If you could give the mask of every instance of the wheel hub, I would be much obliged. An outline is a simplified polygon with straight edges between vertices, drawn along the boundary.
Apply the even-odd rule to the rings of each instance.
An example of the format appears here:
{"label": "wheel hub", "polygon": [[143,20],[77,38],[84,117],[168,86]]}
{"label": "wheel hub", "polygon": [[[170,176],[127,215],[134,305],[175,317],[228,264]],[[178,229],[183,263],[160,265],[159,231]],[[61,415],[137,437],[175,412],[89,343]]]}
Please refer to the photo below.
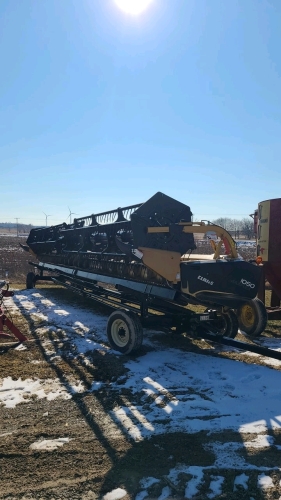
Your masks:
{"label": "wheel hub", "polygon": [[251,306],[247,304],[246,304],[241,308],[240,315],[240,320],[243,324],[244,326],[249,328],[253,326],[254,326],[255,319],[255,315],[253,310]]}
{"label": "wheel hub", "polygon": [[129,339],[129,331],[128,327],[124,321],[120,319],[117,319],[113,322],[112,327],[112,338],[115,343],[120,347],[124,346],[128,343]]}

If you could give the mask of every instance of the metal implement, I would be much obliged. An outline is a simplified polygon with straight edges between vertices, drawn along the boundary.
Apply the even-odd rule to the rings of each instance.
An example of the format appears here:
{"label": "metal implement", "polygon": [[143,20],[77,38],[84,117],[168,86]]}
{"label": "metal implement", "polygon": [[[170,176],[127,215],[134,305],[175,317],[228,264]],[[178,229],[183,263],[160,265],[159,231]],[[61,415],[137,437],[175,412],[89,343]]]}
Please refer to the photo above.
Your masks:
{"label": "metal implement", "polygon": [[281,235],[281,198],[276,198],[263,201],[258,204],[258,207],[251,216],[254,218],[254,232],[256,236],[257,246],[257,260],[261,265],[263,273],[261,284],[258,294],[259,299],[264,303],[265,301],[265,282],[270,290],[270,305],[267,309],[268,318],[274,320],[281,320],[281,264],[280,257]]}
{"label": "metal implement", "polygon": [[[140,306],[140,316],[143,323],[146,318],[144,311],[152,304],[163,310],[167,321],[168,316],[172,314],[177,327],[196,329],[196,325],[201,321],[210,322],[209,327],[222,336],[235,337],[239,328],[235,310],[255,299],[259,287],[262,271],[257,264],[244,261],[238,257],[234,241],[227,231],[217,225],[193,222],[190,207],[159,192],[147,201],[147,202],[74,220],[73,224],[62,224],[48,228],[37,228],[31,230],[24,249],[29,251],[39,259],[40,264],[32,263],[40,269],[39,278],[33,273],[27,275],[27,288],[32,288],[38,279],[49,279],[44,274],[45,270],[53,272],[60,277],[53,277],[67,286],[73,286],[88,294],[102,295],[96,286],[99,282],[110,286],[123,296],[129,295],[131,301],[136,300]],[[217,236],[217,241],[213,243],[214,252],[212,256],[195,254],[196,247],[194,233],[206,234],[210,231]],[[114,329],[123,321],[123,330],[128,332],[141,329],[129,318],[125,321],[123,316],[111,324]],[[201,315],[202,319],[187,307],[192,304],[203,305],[208,313]],[[261,330],[261,323],[255,331]],[[115,335],[110,339],[119,337]]]}
{"label": "metal implement", "polygon": [[[4,297],[10,297],[14,295],[15,292],[9,291],[9,284],[5,281],[1,281],[0,284],[0,338],[11,339],[15,337],[21,342],[27,341],[27,339],[14,324],[5,314],[2,305]],[[8,333],[3,331],[4,325],[13,335],[13,336]],[[6,289],[4,290],[3,288],[6,284]]]}

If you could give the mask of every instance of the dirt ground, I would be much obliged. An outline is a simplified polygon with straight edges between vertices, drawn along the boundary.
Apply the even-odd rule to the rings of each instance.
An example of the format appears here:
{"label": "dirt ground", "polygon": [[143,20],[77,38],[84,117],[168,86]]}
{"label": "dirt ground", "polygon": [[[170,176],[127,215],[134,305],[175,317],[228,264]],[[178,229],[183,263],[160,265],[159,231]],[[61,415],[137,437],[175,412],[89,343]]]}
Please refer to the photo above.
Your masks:
{"label": "dirt ground", "polygon": [[20,246],[20,244],[24,245],[26,241],[26,237],[17,237],[15,233],[14,235],[8,234],[4,235],[0,233],[0,279],[5,279],[11,282],[25,282],[26,274],[31,270],[31,266],[27,263],[32,259],[31,255],[24,251]]}
{"label": "dirt ground", "polygon": [[[5,345],[8,341],[0,340],[0,368],[1,378],[10,377],[15,381],[40,379],[45,381],[45,391],[52,390],[59,382],[64,389],[61,398],[50,400],[34,396],[10,409],[0,403],[0,498],[8,500],[57,500],[61,499],[86,500],[116,500],[122,496],[125,500],[160,499],[173,498],[179,500],[185,498],[185,485],[188,478],[183,472],[179,482],[172,482],[168,477],[169,470],[181,463],[200,466],[209,468],[199,495],[194,500],[211,498],[260,500],[281,499],[281,486],[265,493],[256,487],[258,471],[249,471],[250,478],[247,491],[240,489],[234,493],[233,483],[236,472],[232,469],[223,469],[223,475],[226,479],[222,494],[218,496],[210,496],[209,489],[213,474],[217,473],[214,454],[205,448],[212,440],[223,443],[241,441],[241,434],[223,431],[212,435],[203,431],[193,434],[174,432],[155,436],[136,442],[123,431],[109,415],[116,404],[136,402],[136,396],[122,386],[122,377],[127,378],[127,371],[124,365],[128,358],[97,350],[87,355],[87,363],[71,343],[64,340],[64,332],[58,329],[45,333],[40,318],[36,319],[19,308],[6,311],[11,315],[14,322],[29,339],[24,350]],[[1,237],[0,242],[0,255],[1,277],[10,279],[12,288],[24,289],[24,277],[29,270],[27,254],[18,245],[26,241],[13,237]],[[155,332],[155,339],[167,349],[175,347],[184,351],[210,355],[204,341],[192,340],[180,336],[176,338]],[[57,287],[40,285],[48,301],[60,299],[91,311],[94,304]],[[244,457],[254,466],[281,465],[280,450],[259,452],[248,449]],[[32,449],[31,445],[45,440],[60,440],[61,445],[54,449]],[[157,477],[158,482],[150,486],[146,497],[140,493],[140,483],[143,477]],[[278,322],[271,322],[265,332],[265,336],[279,338],[281,329]],[[212,356],[240,359],[240,354],[223,349],[212,352]],[[82,380],[85,390],[70,397],[72,384],[78,379]],[[106,318],[109,312],[106,308],[95,305],[94,310]],[[99,391],[88,391],[92,384],[102,382],[104,389]],[[276,485],[281,479],[281,472],[277,470],[271,475]],[[275,442],[281,444],[281,433],[274,431]],[[118,390],[110,388],[110,383],[117,380],[120,386]],[[244,355],[243,363],[252,363],[253,359]],[[110,495],[117,488],[124,489],[126,493],[117,493]],[[144,346],[138,356],[143,356],[148,348]],[[163,492],[168,486],[169,494],[165,496]],[[50,342],[53,350],[50,355]],[[244,435],[243,440],[251,439]],[[264,364],[262,359],[256,363]],[[193,391],[189,386],[187,392]]]}
{"label": "dirt ground", "polygon": [[[41,318],[35,319],[22,311],[12,309],[11,313],[15,323],[29,338],[24,351],[6,346],[3,340],[0,349],[1,377],[10,377],[14,380],[40,379],[45,381],[47,389],[54,387],[58,380],[65,389],[60,399],[49,400],[33,397],[11,409],[0,405],[0,467],[1,475],[0,498],[12,500],[41,500],[62,499],[83,500],[120,498],[107,495],[118,487],[126,491],[124,500],[142,498],[138,495],[141,479],[145,477],[157,477],[160,481],[150,487],[148,499],[161,498],[161,492],[168,485],[170,493],[165,498],[186,499],[184,486],[188,478],[184,475],[178,483],[172,483],[167,476],[170,469],[180,463],[210,467],[198,499],[216,498],[225,499],[278,499],[281,494],[279,487],[266,493],[256,487],[258,472],[252,469],[249,473],[250,479],[248,491],[240,490],[233,492],[235,470],[226,468],[222,473],[226,479],[223,493],[216,497],[208,495],[212,474],[216,473],[213,453],[206,451],[206,444],[216,440],[222,443],[241,441],[241,434],[222,431],[211,435],[205,432],[190,434],[176,432],[156,436],[137,442],[129,438],[110,416],[110,410],[120,402],[136,402],[137,397],[122,386],[122,377],[126,378],[125,357],[98,351],[88,354],[87,364],[71,343],[64,341],[63,332],[58,329],[48,333],[46,340]],[[155,337],[168,349],[172,346],[183,350],[204,353],[204,341],[191,341],[180,336],[176,339],[156,332]],[[57,297],[80,307],[93,309],[92,302],[88,302],[66,290],[53,287],[43,287],[46,299],[55,301]],[[248,450],[243,452],[254,466],[281,465],[280,451],[264,451]],[[65,444],[53,450],[37,450],[30,447],[32,443],[58,439]],[[86,390],[67,399],[70,386],[78,379],[82,380]],[[104,382],[104,389],[97,392],[87,392],[94,382]],[[239,354],[216,350],[212,355],[239,358]],[[277,470],[271,475],[277,485],[281,479],[281,470]],[[95,305],[95,311],[105,316],[109,313],[104,307]],[[118,379],[120,390],[112,390],[109,383]],[[281,444],[281,434],[275,430],[274,437],[276,442]],[[243,356],[243,362],[252,362],[252,358]],[[274,336],[278,336],[278,326],[273,327]],[[140,358],[148,348],[144,346],[139,354]],[[272,335],[270,328],[266,335]]]}

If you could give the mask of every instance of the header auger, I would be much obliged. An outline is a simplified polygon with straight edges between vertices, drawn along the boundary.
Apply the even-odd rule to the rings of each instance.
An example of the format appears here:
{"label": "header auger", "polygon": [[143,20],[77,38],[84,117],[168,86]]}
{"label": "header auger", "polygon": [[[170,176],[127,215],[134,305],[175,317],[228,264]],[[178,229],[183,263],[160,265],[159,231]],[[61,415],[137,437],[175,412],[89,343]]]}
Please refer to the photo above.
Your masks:
{"label": "header auger", "polygon": [[[175,326],[178,331],[197,331],[199,326],[220,336],[236,337],[238,329],[238,321],[250,323],[250,335],[257,336],[264,330],[266,322],[266,312],[262,303],[256,298],[261,278],[261,268],[255,263],[247,262],[238,256],[235,243],[229,233],[221,227],[203,222],[192,222],[192,213],[188,206],[158,192],[145,203],[75,219],[73,224],[61,224],[47,228],[31,229],[25,248],[38,258],[39,263],[30,263],[40,269],[40,276],[29,272],[26,287],[31,288],[37,280],[50,279],[115,308],[122,308],[112,314],[119,315],[115,320],[109,320],[108,333],[109,341],[114,348],[126,353],[136,349],[140,343],[139,334],[133,343],[131,331],[140,331],[143,324],[148,324],[151,319],[155,322]],[[203,235],[210,231],[218,236],[218,243],[213,242],[214,252],[213,256],[194,254],[196,248],[194,234],[199,232]],[[188,305],[204,305],[205,312],[195,313]],[[245,303],[253,312],[246,317],[240,314],[245,311]],[[54,277],[43,276],[44,270],[54,272]],[[156,319],[152,311],[157,311]],[[225,255],[221,255],[224,246]]]}

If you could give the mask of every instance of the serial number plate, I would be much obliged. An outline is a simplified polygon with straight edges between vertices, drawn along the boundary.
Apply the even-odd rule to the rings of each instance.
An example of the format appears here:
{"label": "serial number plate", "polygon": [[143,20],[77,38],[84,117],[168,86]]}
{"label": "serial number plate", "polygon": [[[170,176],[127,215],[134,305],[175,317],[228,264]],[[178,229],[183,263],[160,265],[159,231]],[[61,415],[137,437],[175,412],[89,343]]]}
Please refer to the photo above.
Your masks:
{"label": "serial number plate", "polygon": [[208,321],[210,319],[209,315],[203,315],[205,316],[200,316],[200,321]]}

